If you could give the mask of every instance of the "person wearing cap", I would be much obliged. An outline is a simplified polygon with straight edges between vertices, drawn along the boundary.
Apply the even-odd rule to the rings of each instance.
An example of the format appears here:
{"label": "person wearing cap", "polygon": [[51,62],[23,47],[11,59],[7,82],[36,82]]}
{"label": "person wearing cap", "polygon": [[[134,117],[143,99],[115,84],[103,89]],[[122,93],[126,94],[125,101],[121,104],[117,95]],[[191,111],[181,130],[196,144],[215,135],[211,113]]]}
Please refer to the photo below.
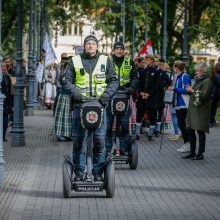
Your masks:
{"label": "person wearing cap", "polygon": [[[133,61],[128,57],[125,57],[124,50],[124,44],[121,42],[116,42],[114,45],[114,52],[112,56],[112,59],[115,70],[118,77],[119,83],[119,89],[125,92],[126,95],[129,100],[132,93],[136,90],[138,82],[137,73],[136,73]],[[120,147],[120,154],[126,156],[128,156],[128,152],[129,132],[129,119],[131,115],[131,109],[130,106],[126,114],[127,115],[125,115],[118,117],[118,122],[120,125],[121,129],[119,137]],[[106,145],[106,149],[107,155],[111,153],[112,145],[112,129],[114,118],[111,111],[111,107],[109,106],[108,105],[107,112],[107,122]]]}
{"label": "person wearing cap", "polygon": [[[80,120],[80,109],[78,103],[83,101],[83,97],[94,97],[98,99],[103,106],[106,106],[109,100],[118,88],[118,80],[110,58],[101,54],[98,50],[98,41],[96,37],[91,34],[84,39],[84,50],[82,54],[74,56],[69,62],[63,78],[63,88],[72,95],[73,99],[73,161],[75,165],[75,181],[81,181],[84,179],[85,161],[85,151],[83,147],[83,143],[85,136],[85,131],[79,122]],[[102,181],[102,168],[104,164],[106,155],[105,145],[106,125],[106,116],[104,118],[102,127],[94,131],[93,165],[93,173],[95,181]],[[106,108],[104,108],[104,117],[105,113]]]}

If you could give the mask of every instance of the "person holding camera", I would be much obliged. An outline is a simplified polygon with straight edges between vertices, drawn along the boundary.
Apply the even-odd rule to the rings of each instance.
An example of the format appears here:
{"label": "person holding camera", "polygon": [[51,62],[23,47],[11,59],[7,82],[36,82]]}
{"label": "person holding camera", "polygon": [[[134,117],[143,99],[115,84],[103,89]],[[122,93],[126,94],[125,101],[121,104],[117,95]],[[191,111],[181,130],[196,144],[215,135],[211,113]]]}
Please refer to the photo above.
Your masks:
{"label": "person holding camera", "polygon": [[[98,50],[98,41],[96,37],[92,35],[88,35],[84,41],[84,51],[82,54],[72,57],[68,65],[63,78],[63,86],[66,91],[70,93],[73,98],[73,161],[75,165],[75,176],[74,181],[81,181],[84,179],[85,161],[85,154],[83,146],[83,142],[85,137],[85,131],[80,122],[80,103],[82,103],[85,97],[94,97],[99,100],[102,105],[106,106],[112,95],[114,94],[118,87],[118,80],[111,61],[107,56],[101,54]],[[105,142],[107,120],[105,116],[106,109],[104,109],[104,117],[102,127],[94,131],[93,163],[93,175],[95,181],[102,181],[102,168],[104,164],[106,155]]]}

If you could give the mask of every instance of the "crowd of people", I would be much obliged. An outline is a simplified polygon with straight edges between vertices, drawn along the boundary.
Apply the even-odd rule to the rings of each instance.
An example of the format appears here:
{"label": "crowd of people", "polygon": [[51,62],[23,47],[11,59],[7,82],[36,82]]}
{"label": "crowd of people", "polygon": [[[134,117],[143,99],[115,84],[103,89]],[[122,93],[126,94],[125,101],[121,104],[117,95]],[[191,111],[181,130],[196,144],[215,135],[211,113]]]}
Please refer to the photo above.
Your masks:
{"label": "crowd of people", "polygon": [[[141,139],[145,127],[147,127],[146,134],[148,141],[152,141],[161,134],[165,121],[164,119],[169,112],[171,116],[174,133],[169,139],[173,141],[183,139],[183,145],[177,151],[185,153],[181,158],[186,159],[200,160],[204,158],[206,137],[205,133],[209,133],[209,126],[217,126],[216,119],[216,114],[220,97],[220,59],[210,74],[208,71],[208,67],[206,63],[202,61],[195,64],[195,76],[192,80],[187,72],[187,64],[180,60],[175,61],[172,68],[158,55],[153,56],[149,54],[144,57],[140,57],[132,61],[129,57],[125,55],[125,48],[123,42],[115,42],[113,50],[113,55],[110,57],[105,56],[98,51],[98,41],[94,35],[88,35],[84,41],[84,53],[73,57],[68,57],[66,53],[62,53],[60,63],[56,65],[51,65],[46,68],[44,76],[44,84],[42,92],[44,99],[44,105],[48,108],[53,108],[55,121],[54,132],[59,141],[73,141],[73,159],[78,168],[76,171],[76,178],[81,179],[84,171],[84,153],[82,149],[82,143],[85,136],[85,133],[79,122],[79,105],[85,96],[93,96],[97,98],[104,107],[106,116],[102,127],[95,132],[94,146],[95,161],[94,159],[94,172],[96,180],[100,179],[100,167],[104,162],[106,155],[112,154],[112,134],[115,124],[115,119],[110,106],[110,100],[119,90],[126,94],[130,104],[128,110],[125,115],[118,117],[120,128],[119,138],[120,148],[119,154],[124,155],[128,155],[128,147],[129,135],[134,134],[137,141]],[[3,131],[3,140],[7,142],[6,133],[10,117],[13,123],[13,82],[16,75],[10,57],[5,57],[2,64],[2,70],[3,76],[1,84],[1,88],[2,92],[5,96],[4,102]],[[166,91],[170,91],[173,97],[172,103],[167,104],[164,100]],[[196,154],[196,130],[198,134],[199,148]]]}
{"label": "crowd of people", "polygon": [[[67,140],[73,140],[73,160],[79,169],[75,171],[76,175],[76,179],[81,179],[84,171],[84,153],[82,149],[83,138],[85,134],[79,124],[79,104],[82,100],[84,96],[95,96],[105,108],[106,121],[104,121],[102,130],[97,131],[96,136],[94,150],[96,159],[95,163],[95,167],[100,167],[104,160],[105,156],[112,153],[112,136],[115,126],[114,115],[112,114],[110,101],[119,90],[124,92],[127,96],[130,102],[130,106],[125,115],[118,117],[120,128],[119,139],[120,151],[116,153],[123,155],[129,155],[127,147],[130,134],[134,135],[137,141],[143,138],[144,128],[147,127],[146,134],[148,141],[152,141],[161,134],[166,118],[167,114],[171,115],[173,130],[173,135],[168,138],[172,141],[183,140],[183,145],[176,150],[183,153],[182,159],[202,160],[204,157],[206,137],[205,133],[209,133],[209,127],[217,125],[215,118],[220,96],[220,60],[215,66],[212,73],[208,73],[208,67],[206,63],[202,61],[195,64],[195,76],[192,80],[187,72],[187,64],[180,60],[175,61],[172,68],[158,55],[153,56],[149,54],[144,57],[140,57],[132,61],[129,57],[125,56],[125,49],[123,43],[117,41],[114,45],[112,57],[103,57],[98,50],[98,41],[95,36],[89,35],[84,42],[84,52],[80,55],[68,59],[67,54],[63,53],[61,59],[57,73],[59,91],[57,93],[55,112],[55,133],[58,139],[62,141]],[[173,97],[172,103],[166,104],[164,97],[166,91],[172,91]],[[90,83],[94,84],[94,88],[101,86],[101,95],[95,90],[90,90]],[[196,135],[195,131],[197,131],[199,139],[199,148],[196,153]],[[98,169],[94,168],[96,179],[100,177]],[[96,80],[90,77],[90,75],[99,76],[98,86]],[[132,114],[135,121],[131,122]]]}

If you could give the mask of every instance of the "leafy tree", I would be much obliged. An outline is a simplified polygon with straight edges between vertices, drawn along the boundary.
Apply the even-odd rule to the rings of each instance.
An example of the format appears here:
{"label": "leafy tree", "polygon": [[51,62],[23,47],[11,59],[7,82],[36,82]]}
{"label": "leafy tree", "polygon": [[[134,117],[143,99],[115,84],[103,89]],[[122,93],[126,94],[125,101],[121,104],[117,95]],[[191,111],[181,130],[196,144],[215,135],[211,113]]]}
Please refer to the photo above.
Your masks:
{"label": "leafy tree", "polygon": [[[47,2],[49,29],[55,28],[58,24],[61,27],[65,28],[68,21],[75,20],[85,17],[92,21],[96,21],[96,25],[103,30],[104,34],[103,37],[109,37],[113,40],[122,33],[121,20],[121,6],[120,1],[110,0],[80,0],[47,0]],[[188,36],[188,47],[190,48],[193,43],[198,42],[203,46],[211,42],[215,44],[217,48],[220,48],[220,41],[219,37],[220,29],[220,0],[188,0],[188,12],[189,16],[188,23],[189,27]],[[174,57],[181,52],[183,41],[184,0],[168,0],[167,47],[167,57],[170,58]],[[135,6],[132,0],[126,0],[126,42],[131,43],[132,41],[132,26],[134,20],[136,24],[135,37],[135,47],[137,51],[143,46],[145,37],[145,22],[146,18],[145,13],[145,0],[135,0]],[[15,51],[16,28],[17,24],[16,20],[17,16],[16,8],[17,0],[11,0],[9,1],[3,1],[3,15],[2,26],[3,50],[6,54]],[[149,0],[149,17],[148,21],[149,31],[149,36],[152,40],[154,49],[158,52],[162,53],[163,30],[163,13],[164,1],[162,0],[155,1]],[[24,4],[23,10],[24,24],[23,32],[27,34],[28,28],[28,19],[29,4],[30,0],[23,0]],[[64,5],[69,5],[69,10],[68,12],[64,9]],[[135,12],[135,18],[132,17],[133,9]]]}

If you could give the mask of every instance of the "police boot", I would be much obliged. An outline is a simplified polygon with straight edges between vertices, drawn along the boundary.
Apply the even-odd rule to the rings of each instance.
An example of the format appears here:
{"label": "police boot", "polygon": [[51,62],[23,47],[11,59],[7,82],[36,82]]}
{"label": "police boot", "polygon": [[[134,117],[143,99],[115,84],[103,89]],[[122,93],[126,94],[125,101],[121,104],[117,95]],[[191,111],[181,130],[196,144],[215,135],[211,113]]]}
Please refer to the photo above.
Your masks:
{"label": "police boot", "polygon": [[141,123],[136,123],[136,133],[135,131],[136,136],[136,140],[139,140],[140,139],[141,129]]}

